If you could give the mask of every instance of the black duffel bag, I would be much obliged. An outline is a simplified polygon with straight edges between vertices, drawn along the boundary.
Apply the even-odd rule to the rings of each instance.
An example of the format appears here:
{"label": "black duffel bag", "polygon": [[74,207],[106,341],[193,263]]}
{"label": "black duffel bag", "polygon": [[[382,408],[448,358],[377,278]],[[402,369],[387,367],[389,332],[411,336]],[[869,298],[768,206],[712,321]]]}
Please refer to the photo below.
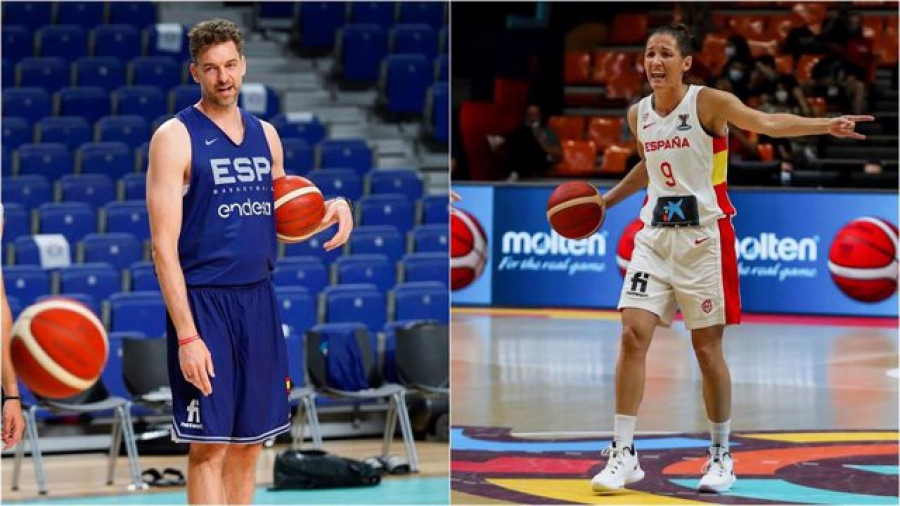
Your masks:
{"label": "black duffel bag", "polygon": [[330,454],[324,451],[314,450],[307,451],[287,450],[277,455],[274,467],[274,484],[271,490],[300,489],[312,489],[333,488],[378,485],[381,481],[381,475],[375,468],[363,462]]}

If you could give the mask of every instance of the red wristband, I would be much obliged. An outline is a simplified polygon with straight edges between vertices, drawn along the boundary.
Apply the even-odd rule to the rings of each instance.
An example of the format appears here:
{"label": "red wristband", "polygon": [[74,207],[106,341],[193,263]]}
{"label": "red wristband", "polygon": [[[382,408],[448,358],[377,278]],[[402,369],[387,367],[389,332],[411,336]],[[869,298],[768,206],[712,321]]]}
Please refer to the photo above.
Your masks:
{"label": "red wristband", "polygon": [[194,335],[186,338],[178,340],[178,344],[179,346],[183,346],[192,342],[200,339],[199,333]]}

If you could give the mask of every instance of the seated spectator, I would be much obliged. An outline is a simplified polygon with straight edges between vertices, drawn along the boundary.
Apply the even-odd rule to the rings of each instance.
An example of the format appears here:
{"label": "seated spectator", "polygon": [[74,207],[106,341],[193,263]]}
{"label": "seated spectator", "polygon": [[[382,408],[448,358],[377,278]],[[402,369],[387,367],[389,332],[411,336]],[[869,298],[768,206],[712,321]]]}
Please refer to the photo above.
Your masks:
{"label": "seated spectator", "polygon": [[827,103],[838,106],[841,110],[850,109],[853,114],[862,114],[866,111],[867,97],[867,88],[865,84],[865,77],[861,68],[853,64],[849,64],[837,56],[829,55],[819,61],[813,68],[811,81],[805,84],[810,95],[826,97]]}
{"label": "seated spectator", "polygon": [[503,136],[489,136],[488,141],[494,151],[502,146],[505,151],[504,164],[504,173],[513,180],[523,177],[537,177],[543,175],[559,161],[562,153],[559,139],[553,131],[546,125],[539,106],[530,103],[526,110],[524,122],[510,132]]}

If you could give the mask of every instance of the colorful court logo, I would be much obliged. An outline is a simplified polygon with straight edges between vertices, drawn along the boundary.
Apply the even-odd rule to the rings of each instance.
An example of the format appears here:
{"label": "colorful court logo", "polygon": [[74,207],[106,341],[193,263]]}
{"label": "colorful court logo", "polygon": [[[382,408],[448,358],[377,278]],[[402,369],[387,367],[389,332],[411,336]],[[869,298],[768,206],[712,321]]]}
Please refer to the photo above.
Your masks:
{"label": "colorful court logo", "polygon": [[455,428],[451,432],[452,464],[452,490],[471,496],[523,504],[590,503],[639,504],[683,503],[748,504],[799,503],[804,504],[898,504],[898,433],[894,431],[866,432],[770,432],[738,433],[732,436],[731,448],[738,480],[731,491],[720,495],[695,492],[709,443],[707,434],[672,434],[638,437],[635,443],[646,478],[628,489],[610,494],[596,494],[591,491],[590,478],[603,467],[599,452],[609,444],[609,439],[529,439],[516,437],[504,428]]}

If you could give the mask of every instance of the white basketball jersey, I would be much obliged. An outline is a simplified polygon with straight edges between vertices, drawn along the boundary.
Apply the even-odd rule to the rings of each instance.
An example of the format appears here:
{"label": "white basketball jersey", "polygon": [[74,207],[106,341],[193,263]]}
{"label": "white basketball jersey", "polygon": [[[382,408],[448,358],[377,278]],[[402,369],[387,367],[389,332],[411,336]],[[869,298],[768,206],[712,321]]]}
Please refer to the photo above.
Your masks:
{"label": "white basketball jersey", "polygon": [[735,211],[727,195],[727,169],[728,147],[727,134],[722,137],[712,137],[703,130],[697,112],[697,98],[702,86],[691,85],[679,105],[668,116],[662,117],[655,112],[652,106],[652,95],[641,100],[638,105],[637,139],[642,143],[649,179],[648,198],[639,215],[645,224],[650,226],[657,199],[662,196],[694,195],[697,200],[700,225],[705,225],[725,216],[735,215]]}

